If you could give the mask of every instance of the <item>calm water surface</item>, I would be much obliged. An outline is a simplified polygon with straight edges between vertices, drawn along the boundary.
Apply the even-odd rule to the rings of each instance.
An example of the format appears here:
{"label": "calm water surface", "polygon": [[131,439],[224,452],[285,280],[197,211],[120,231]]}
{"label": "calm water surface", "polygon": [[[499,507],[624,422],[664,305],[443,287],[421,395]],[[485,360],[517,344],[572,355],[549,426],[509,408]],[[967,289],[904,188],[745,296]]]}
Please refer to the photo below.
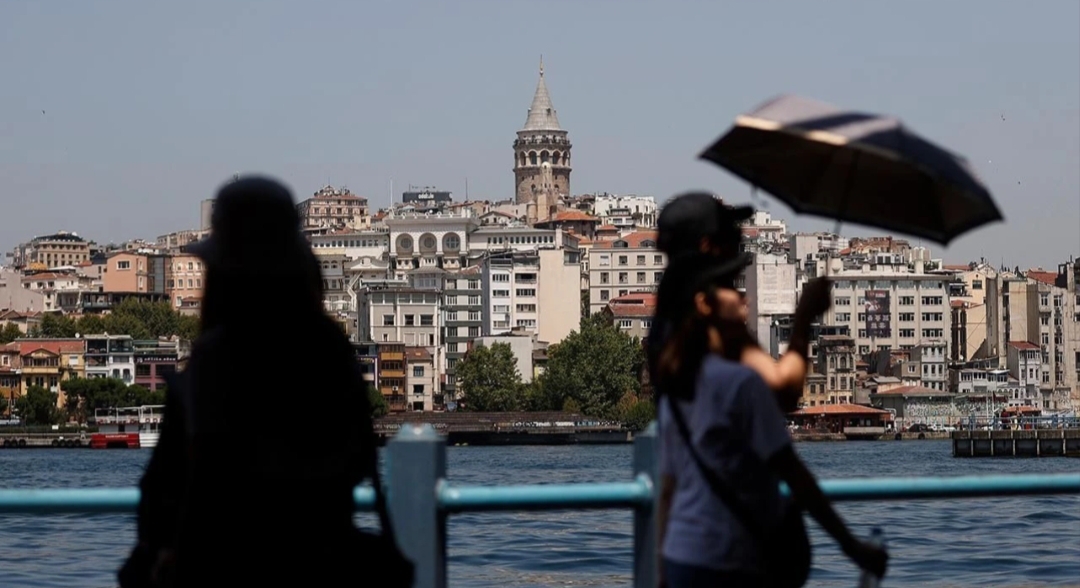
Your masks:
{"label": "calm water surface", "polygon": [[[1080,586],[1080,496],[1061,496],[893,503],[843,503],[837,508],[859,534],[866,534],[873,524],[884,527],[892,557],[888,586]],[[631,513],[622,511],[468,514],[452,516],[449,528],[450,586],[485,588],[560,586],[628,587],[632,558]],[[115,585],[113,574],[134,541],[134,518],[130,515],[55,515],[44,517],[0,515],[0,587],[107,587]],[[1080,471],[1080,460],[1061,458],[1029,459],[953,459],[947,441],[799,444],[799,451],[821,478],[919,475],[935,476]],[[453,481],[474,484],[592,482],[629,480],[631,447],[627,446],[449,448],[448,467]],[[126,486],[136,485],[150,451],[49,450],[0,451],[0,488]],[[857,571],[815,527],[811,526],[815,550],[811,587],[856,586]]]}

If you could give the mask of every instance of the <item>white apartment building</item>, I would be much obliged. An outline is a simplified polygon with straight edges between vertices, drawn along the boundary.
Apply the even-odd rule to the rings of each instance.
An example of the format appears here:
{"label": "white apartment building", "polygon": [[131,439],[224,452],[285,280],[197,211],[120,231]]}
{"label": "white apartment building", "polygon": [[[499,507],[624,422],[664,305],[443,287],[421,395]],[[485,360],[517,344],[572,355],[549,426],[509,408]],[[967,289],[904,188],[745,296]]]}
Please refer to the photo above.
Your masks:
{"label": "white apartment building", "polygon": [[794,314],[797,300],[798,287],[796,265],[785,256],[758,253],[754,257],[754,263],[744,269],[743,280],[748,308],[748,325],[763,349],[771,349],[772,325]]}
{"label": "white apartment building", "polygon": [[929,389],[944,391],[949,390],[949,375],[947,357],[947,343],[943,340],[924,340],[911,350],[911,362],[916,365],[919,373],[920,385]]}
{"label": "white apartment building", "polygon": [[441,345],[441,293],[436,290],[424,290],[393,285],[381,286],[364,286],[357,294],[357,334],[360,341],[385,342],[402,342],[408,347],[422,347],[433,348]]}
{"label": "white apartment building", "polygon": [[656,233],[651,231],[638,231],[623,236],[616,240],[594,242],[589,252],[588,269],[588,293],[590,314],[601,312],[611,300],[637,292],[655,292],[662,278],[666,263],[666,256],[656,249]]}
{"label": "white apartment building", "polygon": [[327,234],[315,235],[310,235],[309,240],[315,253],[321,255],[342,255],[349,259],[357,259],[363,257],[370,257],[384,259],[388,256],[390,240],[390,233],[384,228],[380,230],[348,231],[340,231]]}
{"label": "white apartment building", "polygon": [[624,229],[631,229],[635,227],[655,227],[657,218],[658,207],[654,197],[645,195],[621,195],[600,194],[595,196],[592,206],[592,214],[600,219],[603,224],[609,224]]}
{"label": "white apartment building", "polygon": [[395,216],[386,218],[383,222],[389,231],[389,255],[392,271],[397,277],[404,277],[409,270],[425,268],[438,268],[452,271],[461,269],[466,266],[469,251],[468,236],[479,227],[478,220],[471,215],[471,209],[463,208],[460,214],[440,213]]}
{"label": "white apartment building", "polygon": [[[911,349],[924,340],[943,340],[951,330],[951,315],[945,280],[941,276],[924,273],[921,262],[916,262],[913,268],[903,265],[876,265],[864,264],[859,268],[840,268],[840,260],[833,258],[834,268],[828,273],[833,282],[833,303],[823,319],[827,325],[848,326],[855,339],[859,355],[864,356],[873,351],[893,349]],[[822,267],[817,273],[825,274]]]}
{"label": "white apartment building", "polygon": [[87,335],[83,337],[86,341],[85,363],[86,378],[111,378],[120,379],[129,385],[134,382],[135,368],[133,339],[130,335],[113,335],[102,334],[98,335]]}
{"label": "white apartment building", "polygon": [[579,262],[576,251],[551,249],[528,252],[491,253],[480,261],[481,288],[483,292],[482,336],[498,336],[516,329],[535,334],[540,341],[557,344],[580,325]]}
{"label": "white apartment building", "polygon": [[787,234],[786,223],[781,220],[772,218],[770,212],[758,210],[754,212],[753,216],[742,223],[743,232],[751,232],[757,236],[760,240],[775,242],[782,242],[787,240]]}
{"label": "white apartment building", "polygon": [[554,249],[566,247],[576,247],[576,238],[556,229],[543,229],[524,226],[498,226],[490,225],[481,227],[470,233],[468,237],[468,250],[472,256],[477,257],[484,253],[496,253],[508,251],[531,251],[539,249]]}

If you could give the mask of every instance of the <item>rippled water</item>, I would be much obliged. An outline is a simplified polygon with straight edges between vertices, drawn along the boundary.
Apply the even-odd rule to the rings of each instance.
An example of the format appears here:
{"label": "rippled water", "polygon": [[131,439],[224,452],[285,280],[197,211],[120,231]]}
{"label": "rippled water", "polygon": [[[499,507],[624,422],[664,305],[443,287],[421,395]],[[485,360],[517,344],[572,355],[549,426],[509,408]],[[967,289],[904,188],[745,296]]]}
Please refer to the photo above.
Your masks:
{"label": "rippled water", "polygon": [[[856,532],[864,535],[873,524],[884,527],[892,558],[888,586],[1080,586],[1080,496],[1060,496],[917,502],[845,503],[837,507]],[[450,585],[480,588],[540,586],[629,586],[632,561],[631,515],[623,511],[465,514],[451,517],[449,531]],[[131,515],[56,515],[44,517],[0,515],[0,587],[113,586],[114,572],[134,540],[134,522]],[[1080,471],[1080,461],[1063,458],[1025,459],[953,459],[946,441],[799,444],[799,451],[821,478],[914,475],[954,475]],[[475,484],[585,482],[629,479],[631,446],[566,446],[562,447],[449,448],[448,467],[453,481]],[[134,486],[150,453],[146,450],[120,451],[51,450],[0,452],[0,487]],[[856,586],[856,569],[834,548],[832,541],[812,526],[815,565],[810,586]]]}

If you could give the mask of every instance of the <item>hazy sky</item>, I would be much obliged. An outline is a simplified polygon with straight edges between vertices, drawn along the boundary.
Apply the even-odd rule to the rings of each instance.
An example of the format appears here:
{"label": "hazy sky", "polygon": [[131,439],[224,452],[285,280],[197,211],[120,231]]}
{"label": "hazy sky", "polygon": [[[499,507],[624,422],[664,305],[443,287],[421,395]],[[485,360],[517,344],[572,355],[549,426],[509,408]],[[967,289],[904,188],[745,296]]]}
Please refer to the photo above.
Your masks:
{"label": "hazy sky", "polygon": [[[198,204],[235,172],[265,172],[281,177],[301,200],[325,183],[345,184],[377,206],[387,205],[391,179],[398,193],[409,184],[438,186],[472,198],[505,199],[513,197],[512,140],[523,122],[536,82],[540,53],[558,116],[574,145],[573,191],[653,194],[660,200],[688,188],[711,188],[732,201],[749,201],[749,186],[695,156],[729,126],[734,116],[781,92],[803,94],[846,107],[900,116],[912,129],[969,158],[998,201],[1007,221],[961,237],[943,256],[952,263],[979,258],[1012,265],[1049,267],[1080,253],[1080,1],[751,2],[570,0],[522,1],[197,1],[0,0],[0,249],[49,231],[70,230],[102,242],[155,235],[198,225]],[[831,223],[796,217],[765,194],[769,210],[802,231],[829,228]]]}

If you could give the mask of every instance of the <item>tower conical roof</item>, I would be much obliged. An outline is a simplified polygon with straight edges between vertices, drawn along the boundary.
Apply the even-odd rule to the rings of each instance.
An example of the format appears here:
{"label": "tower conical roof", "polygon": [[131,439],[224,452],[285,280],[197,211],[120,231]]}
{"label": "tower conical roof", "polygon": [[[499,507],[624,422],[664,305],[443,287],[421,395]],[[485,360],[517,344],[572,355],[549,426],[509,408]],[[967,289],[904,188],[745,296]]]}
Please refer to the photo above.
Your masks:
{"label": "tower conical roof", "polygon": [[523,130],[528,131],[562,130],[560,126],[545,82],[542,58],[539,73],[539,79]]}

